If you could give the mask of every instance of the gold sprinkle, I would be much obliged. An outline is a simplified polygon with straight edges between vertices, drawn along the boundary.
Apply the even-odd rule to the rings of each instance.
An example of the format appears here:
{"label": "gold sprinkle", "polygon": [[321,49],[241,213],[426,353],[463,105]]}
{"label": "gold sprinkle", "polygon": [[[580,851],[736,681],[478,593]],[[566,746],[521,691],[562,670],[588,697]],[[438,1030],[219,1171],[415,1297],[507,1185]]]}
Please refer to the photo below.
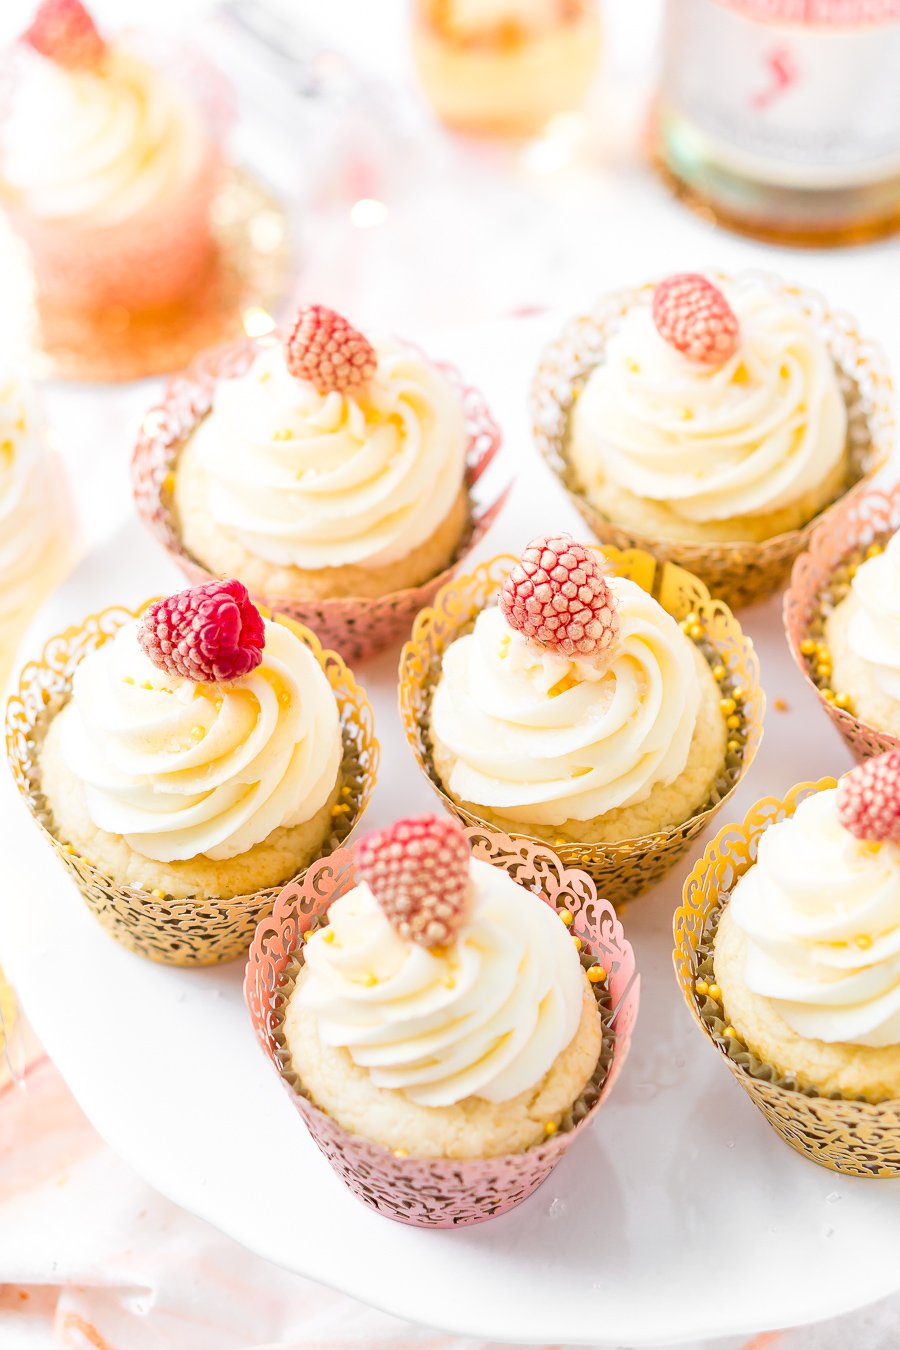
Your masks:
{"label": "gold sprinkle", "polygon": [[294,437],[294,431],[290,427],[286,428],[276,429],[273,434],[273,440],[278,441],[291,441]]}
{"label": "gold sprinkle", "polygon": [[455,976],[449,975],[444,977],[442,983],[444,988],[451,989],[456,988],[456,981]]}
{"label": "gold sprinkle", "polygon": [[323,941],[330,944],[334,943],[335,939],[334,929],[326,928],[323,934]]}
{"label": "gold sprinkle", "polygon": [[867,934],[859,934],[854,940],[857,947],[862,950],[867,950],[873,946],[873,940],[871,936]]}
{"label": "gold sprinkle", "polygon": [[785,712],[789,710],[789,706],[786,700],[781,697],[776,697],[773,702],[774,709],[779,712]]}
{"label": "gold sprinkle", "polygon": [[560,918],[564,925],[569,926],[573,923],[573,916],[571,912],[566,909],[560,909],[558,912]]}
{"label": "gold sprinkle", "polygon": [[879,543],[873,543],[866,549],[866,557],[871,558],[877,556],[883,552],[883,546]]}
{"label": "gold sprinkle", "polygon": [[814,654],[817,649],[817,645],[816,641],[810,638],[808,638],[801,641],[800,646],[801,653],[808,656]]}
{"label": "gold sprinkle", "polygon": [[846,711],[850,710],[852,702],[850,695],[843,693],[839,693],[835,695],[834,702],[835,706]]}
{"label": "gold sprinkle", "polygon": [[399,1159],[404,1159],[408,1157],[408,1151],[402,1148],[398,1148],[393,1150],[393,1156]]}
{"label": "gold sprinkle", "polygon": [[259,378],[260,384],[264,384],[268,382],[271,378],[271,371],[265,369],[261,374]]}
{"label": "gold sprinkle", "polygon": [[577,935],[572,935],[572,940],[576,950],[580,951],[582,948],[582,939]]}
{"label": "gold sprinkle", "polygon": [[68,855],[73,856],[75,855],[76,851],[74,847],[71,843],[67,843],[64,847],[64,850]]}
{"label": "gold sprinkle", "polygon": [[559,837],[554,840],[554,847],[560,847],[565,846],[568,842],[567,840],[561,837]]}
{"label": "gold sprinkle", "polygon": [[602,965],[596,965],[589,968],[587,972],[587,978],[592,983],[599,983],[606,979],[607,972]]}
{"label": "gold sprinkle", "polygon": [[368,973],[363,982],[366,987],[374,987],[378,983],[377,978],[374,973]]}
{"label": "gold sprinkle", "polygon": [[191,730],[191,736],[196,741],[202,740],[206,734],[206,730],[203,726],[195,725]]}
{"label": "gold sprinkle", "polygon": [[314,931],[312,928],[309,928],[304,931],[302,935],[302,940],[307,943],[313,935]]}
{"label": "gold sprinkle", "polygon": [[717,983],[711,983],[708,988],[708,994],[711,999],[718,1001],[721,997],[721,990]]}
{"label": "gold sprinkle", "polygon": [[836,697],[834,691],[829,688],[823,688],[821,692],[824,700],[830,704],[834,704]]}
{"label": "gold sprinkle", "polygon": [[544,1134],[549,1137],[554,1135],[558,1129],[557,1123],[551,1120],[547,1120],[544,1125]]}
{"label": "gold sprinkle", "polygon": [[743,686],[737,685],[732,690],[732,697],[739,703],[744,697],[745,692]]}
{"label": "gold sprinkle", "polygon": [[151,893],[154,898],[158,900],[165,900],[165,892],[159,888],[154,888]]}
{"label": "gold sprinkle", "polygon": [[695,990],[699,995],[704,996],[708,993],[709,986],[706,980],[701,978],[695,981]]}
{"label": "gold sprinkle", "polygon": [[737,714],[726,717],[726,727],[730,730],[738,730],[741,726],[741,719]]}
{"label": "gold sprinkle", "polygon": [[729,697],[720,699],[720,709],[724,714],[729,715],[736,712],[737,705],[734,699]]}
{"label": "gold sprinkle", "polygon": [[340,795],[345,798],[348,798],[352,796],[352,790],[349,786],[345,785],[341,787]]}
{"label": "gold sprinkle", "polygon": [[725,666],[720,664],[714,667],[712,671],[713,676],[719,683],[726,678],[727,671]]}
{"label": "gold sprinkle", "polygon": [[152,691],[154,687],[153,683],[150,681],[144,681],[141,686],[145,690]]}
{"label": "gold sprinkle", "polygon": [[731,738],[727,743],[727,750],[733,753],[741,749],[741,743]]}
{"label": "gold sprinkle", "polygon": [[731,1039],[736,1038],[737,1034],[734,1027],[728,1024],[723,1030],[723,1037]]}
{"label": "gold sprinkle", "polygon": [[123,679],[123,683],[130,686],[134,686],[135,682],[134,678],[130,676],[124,676]]}
{"label": "gold sprinkle", "polygon": [[337,817],[346,814],[350,811],[350,807],[345,804],[336,804],[331,809],[331,813],[332,817]]}
{"label": "gold sprinkle", "polygon": [[162,482],[162,489],[164,493],[171,495],[174,491],[176,484],[176,479],[174,473],[170,473],[166,474]]}
{"label": "gold sprinkle", "polygon": [[223,698],[216,698],[214,705],[215,711],[220,711],[222,707],[223,703]]}
{"label": "gold sprinkle", "polygon": [[549,689],[548,694],[549,698],[554,698],[568,691],[577,685],[578,681],[572,676],[567,674],[558,681]]}

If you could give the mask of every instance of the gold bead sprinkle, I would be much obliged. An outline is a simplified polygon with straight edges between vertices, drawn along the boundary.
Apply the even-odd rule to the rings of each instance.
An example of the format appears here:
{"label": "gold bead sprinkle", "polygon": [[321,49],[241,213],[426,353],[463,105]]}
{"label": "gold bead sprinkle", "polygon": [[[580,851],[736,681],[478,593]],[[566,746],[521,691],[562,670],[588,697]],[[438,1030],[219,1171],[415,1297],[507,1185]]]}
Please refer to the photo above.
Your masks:
{"label": "gold bead sprinkle", "polygon": [[398,1148],[393,1150],[393,1156],[399,1159],[403,1159],[408,1157],[408,1151],[402,1148]]}
{"label": "gold bead sprinkle", "polygon": [[607,976],[606,969],[601,965],[596,965],[589,968],[587,972],[587,977],[590,982],[595,984],[604,981]]}
{"label": "gold bead sprinkle", "polygon": [[573,921],[573,916],[571,912],[566,909],[562,909],[557,911],[561,920],[565,926],[570,926]]}
{"label": "gold bead sprinkle", "polygon": [[151,893],[154,898],[158,900],[165,900],[165,892],[159,888],[154,888]]}
{"label": "gold bead sprinkle", "polygon": [[867,950],[871,948],[873,944],[873,940],[871,936],[867,934],[860,934],[855,939],[855,945],[862,950]]}
{"label": "gold bead sprinkle", "polygon": [[709,990],[709,986],[706,980],[701,978],[695,981],[695,991],[702,996],[706,996]]}
{"label": "gold bead sprinkle", "polygon": [[723,1030],[722,1037],[731,1039],[736,1038],[737,1034],[734,1027],[728,1024]]}
{"label": "gold bead sprinkle", "polygon": [[741,749],[741,742],[734,739],[729,739],[727,743],[727,751],[734,753]]}
{"label": "gold bead sprinkle", "polygon": [[789,706],[786,700],[780,697],[776,697],[773,702],[773,706],[776,711],[785,712],[789,710]]}
{"label": "gold bead sprinkle", "polygon": [[553,1136],[557,1132],[558,1128],[557,1123],[551,1120],[547,1120],[544,1125],[544,1132],[547,1137]]}
{"label": "gold bead sprinkle", "polygon": [[719,682],[725,679],[727,672],[726,667],[720,664],[712,668],[713,677]]}
{"label": "gold bead sprinkle", "polygon": [[721,710],[725,715],[736,713],[737,705],[734,699],[729,697],[720,699],[719,705]]}
{"label": "gold bead sprinkle", "polygon": [[852,703],[851,697],[845,693],[840,693],[835,695],[834,702],[835,706],[846,711],[850,710]]}
{"label": "gold bead sprinkle", "polygon": [[576,950],[580,951],[582,948],[582,939],[577,935],[572,935],[572,940]]}
{"label": "gold bead sprinkle", "polygon": [[800,650],[803,655],[809,656],[815,653],[817,649],[817,645],[816,641],[810,638],[806,638],[800,642]]}
{"label": "gold bead sprinkle", "polygon": [[741,719],[737,714],[726,717],[726,727],[730,730],[738,730],[741,726]]}
{"label": "gold bead sprinkle", "polygon": [[708,996],[715,1001],[718,1001],[721,997],[721,990],[717,983],[711,983],[708,988]]}

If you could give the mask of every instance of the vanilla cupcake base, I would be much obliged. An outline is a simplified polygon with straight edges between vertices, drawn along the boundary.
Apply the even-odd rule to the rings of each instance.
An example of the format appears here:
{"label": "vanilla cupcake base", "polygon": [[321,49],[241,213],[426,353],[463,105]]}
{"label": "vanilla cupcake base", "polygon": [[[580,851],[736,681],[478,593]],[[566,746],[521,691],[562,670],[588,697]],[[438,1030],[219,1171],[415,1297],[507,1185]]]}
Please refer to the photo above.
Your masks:
{"label": "vanilla cupcake base", "polygon": [[[640,497],[613,483],[604,475],[602,465],[596,461],[593,451],[573,439],[569,443],[568,454],[575,478],[573,488],[584,495],[588,502],[617,525],[648,537],[687,543],[715,543],[762,542],[804,526],[845,491],[851,474],[850,456],[846,451],[827,477],[813,490],[777,511],[702,522],[687,519],[663,503]],[[709,453],[716,453],[712,445]]]}
{"label": "vanilla cupcake base", "polygon": [[[446,1107],[426,1107],[410,1101],[399,1091],[377,1087],[366,1070],[355,1065],[347,1049],[322,1045],[316,1019],[300,1007],[298,998],[291,997],[284,1019],[284,1034],[292,1066],[309,1098],[345,1130],[391,1150],[400,1149],[414,1158],[480,1159],[521,1152],[547,1138],[546,1123],[557,1124],[582,1094],[597,1066],[602,1047],[603,1032],[601,1016],[594,993],[585,976],[581,1021],[574,1037],[539,1083],[511,1100],[497,1103],[473,1096]],[[303,968],[295,986],[300,988],[308,972]]]}
{"label": "vanilla cupcake base", "polygon": [[196,439],[192,436],[182,449],[175,472],[174,501],[177,528],[184,549],[213,574],[239,577],[251,594],[315,600],[346,598],[375,598],[421,584],[440,574],[453,561],[471,525],[470,496],[463,485],[449,512],[430,537],[399,560],[380,566],[369,566],[364,563],[317,569],[306,569],[269,562],[250,552],[236,531],[219,525],[208,512],[209,480],[196,452]]}
{"label": "vanilla cupcake base", "polygon": [[505,831],[528,835],[548,842],[615,843],[657,832],[686,821],[704,807],[716,782],[725,767],[728,733],[720,702],[722,691],[702,654],[694,647],[694,656],[701,688],[701,702],[685,770],[669,784],[658,784],[642,802],[612,810],[599,817],[584,821],[569,819],[557,825],[536,824],[526,819],[502,815],[482,805],[461,800],[449,787],[456,758],[437,738],[430,722],[430,736],[435,770],[449,796],[467,811]]}
{"label": "vanilla cupcake base", "polygon": [[48,726],[39,754],[41,788],[53,821],[53,834],[119,885],[160,892],[176,900],[226,899],[249,894],[289,881],[321,854],[334,829],[333,808],[337,805],[341,787],[341,771],[326,803],[309,821],[294,827],[277,829],[255,847],[230,859],[218,861],[199,856],[189,860],[161,863],[135,852],[123,837],[96,828],[88,813],[84,785],[69,770],[61,750],[62,728],[69,709],[63,708]]}
{"label": "vanilla cupcake base", "polygon": [[884,692],[878,684],[871,666],[851,649],[849,638],[849,627],[855,615],[861,612],[861,604],[851,590],[828,617],[825,623],[825,639],[832,664],[831,687],[836,691],[850,696],[854,714],[863,721],[878,730],[900,737],[900,703]]}
{"label": "vanilla cupcake base", "polygon": [[850,1098],[864,1098],[873,1102],[900,1099],[900,1046],[870,1047],[805,1039],[797,1034],[784,1020],[771,1000],[750,990],[744,980],[748,943],[726,906],[718,923],[713,954],[715,978],[720,990],[725,1016],[752,1053],[783,1076],[795,1079],[801,1088],[813,1089],[821,1096],[837,1094]]}

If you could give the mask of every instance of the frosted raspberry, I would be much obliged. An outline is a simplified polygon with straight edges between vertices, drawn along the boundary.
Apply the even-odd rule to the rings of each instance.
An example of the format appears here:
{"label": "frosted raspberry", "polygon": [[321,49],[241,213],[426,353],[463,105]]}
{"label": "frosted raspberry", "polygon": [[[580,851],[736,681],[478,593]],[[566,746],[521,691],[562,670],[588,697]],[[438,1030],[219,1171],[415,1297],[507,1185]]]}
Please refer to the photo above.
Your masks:
{"label": "frosted raspberry", "polygon": [[371,344],[339,314],[323,306],[315,305],[301,308],[285,345],[288,368],[293,376],[310,381],[320,393],[348,391],[362,386],[374,377],[377,367],[377,356]]}
{"label": "frosted raspberry", "polygon": [[609,655],[620,629],[614,596],[595,555],[566,535],[536,537],[527,545],[520,562],[507,577],[500,592],[499,606],[509,625],[543,647],[569,655],[582,655],[601,660]]}
{"label": "frosted raspberry", "polygon": [[154,603],[143,618],[137,635],[141,647],[152,662],[168,674],[199,682],[214,682],[235,680],[250,673],[260,664],[265,643],[265,630],[262,616],[251,601],[245,587],[238,580],[217,581],[181,592]]}
{"label": "frosted raspberry", "polygon": [[842,777],[837,787],[837,806],[841,823],[852,834],[860,840],[900,844],[900,751],[892,750],[866,761]]}
{"label": "frosted raspberry", "polygon": [[450,818],[430,815],[401,820],[389,828],[366,837],[359,844],[359,875],[369,886],[389,920],[400,935],[427,947],[446,945],[450,942],[463,917],[467,903],[469,887],[470,848],[461,827]]}
{"label": "frosted raspberry", "polygon": [[104,55],[105,45],[90,15],[79,0],[45,0],[40,6],[31,25],[22,36],[21,40],[43,56],[68,69],[89,69],[97,65]]}
{"label": "frosted raspberry", "polygon": [[701,274],[686,273],[668,277],[656,286],[652,306],[653,321],[661,337],[690,360],[698,363],[717,366],[728,360],[738,348],[739,326],[735,315],[721,291]]}

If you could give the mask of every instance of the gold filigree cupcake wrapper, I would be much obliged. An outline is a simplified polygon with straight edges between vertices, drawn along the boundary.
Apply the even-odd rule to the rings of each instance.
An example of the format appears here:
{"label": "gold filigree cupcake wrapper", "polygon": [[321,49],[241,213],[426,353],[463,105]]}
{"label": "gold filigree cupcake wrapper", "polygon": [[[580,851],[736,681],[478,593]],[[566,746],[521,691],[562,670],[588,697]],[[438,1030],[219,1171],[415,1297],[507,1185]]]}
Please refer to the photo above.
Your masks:
{"label": "gold filigree cupcake wrapper", "polygon": [[[706,827],[734,791],[756,755],[762,735],[765,700],[756,652],[725,603],[711,597],[704,583],[673,563],[660,563],[644,550],[607,548],[602,551],[614,573],[631,579],[654,597],[680,624],[710,665],[721,687],[728,737],[725,764],[703,808],[684,822],[648,835],[611,844],[555,841],[550,845],[567,866],[583,868],[617,906],[625,904],[659,881]],[[421,611],[400,660],[400,708],[406,736],[419,765],[445,807],[465,825],[498,828],[452,799],[441,781],[434,763],[429,726],[433,693],[447,646],[470,629],[480,611],[495,603],[501,584],[518,559],[500,555],[443,587],[431,608]],[[513,835],[540,844],[538,837],[512,831]]]}
{"label": "gold filigree cupcake wrapper", "polygon": [[[7,704],[6,739],[9,764],[20,793],[48,843],[77,885],[91,912],[122,945],[150,959],[171,965],[194,966],[220,963],[245,955],[260,918],[271,911],[282,884],[235,897],[189,900],[120,884],[78,853],[69,842],[56,836],[52,814],[41,788],[39,754],[49,723],[70,698],[73,675],[81,660],[113,638],[120,628],[143,612],[111,607],[48,641],[41,658],[24,666],[18,689]],[[375,784],[380,752],[374,729],[373,713],[365,693],[339,655],[323,648],[313,633],[278,615],[275,620],[288,626],[312,652],[327,678],[338,703],[343,743],[340,799],[333,809],[333,827],[320,852],[325,854],[344,843],[366,810]]]}
{"label": "gold filigree cupcake wrapper", "polygon": [[900,526],[900,483],[889,489],[871,489],[853,498],[819,525],[810,539],[808,550],[797,558],[784,599],[784,624],[792,656],[806,682],[813,687],[821,704],[858,761],[900,746],[900,738],[867,723],[854,712],[852,692],[834,688],[831,656],[825,634],[828,617],[849,592],[857,567],[884,547]]}
{"label": "gold filigree cupcake wrapper", "polygon": [[401,1148],[393,1152],[347,1132],[309,1099],[292,1065],[283,1030],[284,1014],[301,965],[304,934],[327,920],[328,906],[356,882],[355,849],[343,849],[312,867],[303,882],[289,885],[278,898],[272,915],[260,923],[250,951],[243,990],[258,1039],[319,1149],[355,1195],[377,1212],[404,1223],[422,1227],[456,1227],[484,1221],[517,1206],[543,1182],[581,1132],[587,1128],[610,1091],[625,1061],[638,1009],[639,987],[633,952],[608,901],[598,898],[595,885],[584,872],[567,868],[549,847],[478,828],[466,831],[475,857],[504,870],[519,884],[569,916],[569,930],[580,943],[580,960],[585,971],[602,967],[602,978],[591,984],[604,1024],[602,1047],[594,1075],[560,1122],[552,1121],[545,1140],[520,1154],[473,1160],[408,1157]]}
{"label": "gold filigree cupcake wrapper", "polygon": [[767,827],[792,815],[801,801],[813,793],[835,786],[833,777],[802,784],[793,787],[783,801],[773,797],[756,802],[741,824],[729,824],[713,839],[685,882],[682,904],[674,918],[674,962],[677,979],[693,1019],[722,1056],[732,1074],[779,1135],[797,1151],[818,1164],[849,1175],[876,1177],[900,1177],[900,1101],[871,1102],[821,1095],[757,1057],[727,1020],[727,1010],[714,994],[713,947],[717,923],[737,881],[755,863],[759,839]]}
{"label": "gold filigree cupcake wrapper", "polygon": [[[844,494],[806,525],[761,542],[698,543],[652,538],[610,519],[580,491],[567,451],[570,410],[593,369],[602,362],[608,340],[632,307],[650,304],[656,283],[623,289],[603,298],[589,314],[573,318],[545,350],[531,386],[531,408],[534,437],[540,453],[567,491],[573,503],[600,542],[623,550],[634,546],[651,552],[661,561],[673,561],[696,575],[734,609],[763,599],[784,584],[794,559],[807,545],[817,523],[829,517],[839,503],[858,493],[887,461],[894,447],[893,385],[880,349],[861,336],[852,317],[830,309],[820,296],[765,274],[742,274],[757,277],[812,319],[832,355],[848,411],[849,478]],[[713,272],[715,279],[726,282],[730,279]]]}
{"label": "gold filigree cupcake wrapper", "polygon": [[[427,605],[489,529],[509,495],[509,484],[492,497],[485,494],[482,480],[501,446],[501,432],[480,391],[464,384],[454,366],[436,361],[434,365],[457,390],[463,407],[467,440],[465,482],[469,497],[470,524],[451,561],[441,572],[421,585],[370,598],[359,597],[320,599],[262,594],[254,597],[277,613],[286,615],[315,631],[323,642],[337,649],[348,661],[359,662],[407,636],[416,613]],[[262,344],[246,338],[200,355],[188,369],[171,380],[161,403],[145,414],[133,455],[132,484],[138,513],[193,586],[212,581],[214,575],[182,547],[174,503],[175,472],[183,445],[211,409],[218,382],[244,374],[258,354]]]}

